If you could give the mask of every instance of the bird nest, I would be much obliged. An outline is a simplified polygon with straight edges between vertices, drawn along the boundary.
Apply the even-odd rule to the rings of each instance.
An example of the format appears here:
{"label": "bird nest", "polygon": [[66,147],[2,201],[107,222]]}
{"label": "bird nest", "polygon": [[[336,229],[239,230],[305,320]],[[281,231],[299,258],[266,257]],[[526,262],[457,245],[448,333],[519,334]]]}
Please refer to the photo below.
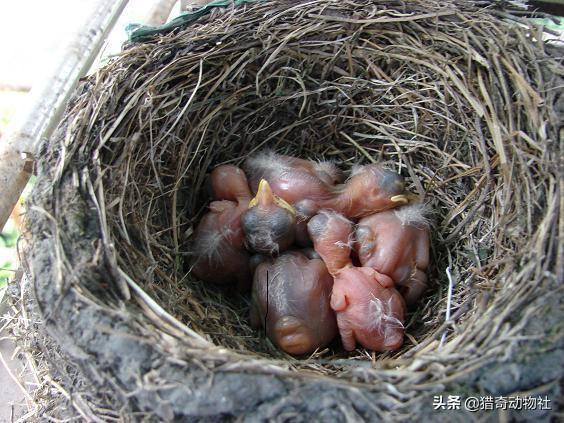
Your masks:
{"label": "bird nest", "polygon": [[[428,1],[317,0],[308,2],[268,1],[217,10],[188,26],[127,45],[123,53],[81,83],[54,138],[44,145],[29,214],[29,293],[50,344],[41,350],[60,371],[51,378],[84,417],[106,419],[141,416],[157,418],[309,418],[337,421],[361,418],[407,419],[415,414],[432,416],[434,395],[507,395],[530,392],[556,398],[562,362],[561,286],[557,282],[559,190],[558,155],[558,115],[563,69],[555,51],[548,53],[541,29],[488,3],[462,4]],[[207,206],[206,176],[216,164],[241,164],[249,154],[266,149],[306,158],[331,160],[347,171],[359,164],[384,161],[405,176],[409,189],[423,198],[433,212],[430,288],[417,309],[406,317],[406,343],[396,352],[344,351],[338,342],[305,358],[293,358],[281,352],[249,324],[249,298],[199,282],[190,272],[189,238]],[[110,412],[104,401],[119,407]]]}

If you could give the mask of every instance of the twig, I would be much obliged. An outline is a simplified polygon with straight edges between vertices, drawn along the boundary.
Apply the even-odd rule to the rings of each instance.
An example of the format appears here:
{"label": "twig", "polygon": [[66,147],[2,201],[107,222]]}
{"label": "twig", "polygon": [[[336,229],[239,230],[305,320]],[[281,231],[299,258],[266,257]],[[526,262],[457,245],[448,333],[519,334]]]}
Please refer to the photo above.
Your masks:
{"label": "twig", "polygon": [[348,135],[344,132],[341,131],[340,134],[350,142],[361,153],[368,160],[372,163],[376,163],[377,162],[364,148]]}
{"label": "twig", "polygon": [[128,284],[142,301],[158,316],[162,318],[174,327],[180,330],[195,340],[202,346],[206,346],[208,347],[214,345],[197,333],[188,327],[184,325],[166,311],[157,303],[142,289],[119,267],[118,271]]}
{"label": "twig", "polygon": [[[446,272],[449,283],[448,285],[447,302],[445,317],[445,324],[450,320],[451,312],[452,297],[454,285],[450,270],[450,266],[446,268]],[[446,329],[442,336],[439,346],[439,351],[442,347],[446,338],[448,329]]]}
{"label": "twig", "polygon": [[29,401],[33,402],[33,398],[31,396],[11,371],[3,356],[3,355],[0,351],[0,360],[2,363],[5,369],[8,374],[20,389]]}

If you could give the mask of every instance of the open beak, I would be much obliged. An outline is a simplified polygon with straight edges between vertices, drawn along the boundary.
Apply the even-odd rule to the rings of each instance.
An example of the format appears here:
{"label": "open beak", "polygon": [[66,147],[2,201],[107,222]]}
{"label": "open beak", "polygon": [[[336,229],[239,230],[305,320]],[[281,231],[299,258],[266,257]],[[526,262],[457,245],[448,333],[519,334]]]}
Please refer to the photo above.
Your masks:
{"label": "open beak", "polygon": [[281,198],[274,194],[269,184],[265,179],[261,179],[259,183],[256,196],[251,200],[249,204],[249,208],[259,206],[265,206],[274,205],[285,209],[289,211],[292,215],[296,215],[296,211],[294,207]]}

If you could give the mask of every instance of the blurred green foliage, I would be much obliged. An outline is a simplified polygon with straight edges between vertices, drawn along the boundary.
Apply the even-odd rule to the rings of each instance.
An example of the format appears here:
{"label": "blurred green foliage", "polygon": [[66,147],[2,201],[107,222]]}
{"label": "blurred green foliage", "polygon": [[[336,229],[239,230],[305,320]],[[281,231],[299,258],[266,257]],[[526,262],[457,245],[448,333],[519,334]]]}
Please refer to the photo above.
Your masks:
{"label": "blurred green foliage", "polygon": [[7,230],[1,234],[0,241],[0,247],[4,247],[8,248],[15,247],[16,245],[17,239],[19,235],[18,232],[14,226],[5,225],[7,226]]}

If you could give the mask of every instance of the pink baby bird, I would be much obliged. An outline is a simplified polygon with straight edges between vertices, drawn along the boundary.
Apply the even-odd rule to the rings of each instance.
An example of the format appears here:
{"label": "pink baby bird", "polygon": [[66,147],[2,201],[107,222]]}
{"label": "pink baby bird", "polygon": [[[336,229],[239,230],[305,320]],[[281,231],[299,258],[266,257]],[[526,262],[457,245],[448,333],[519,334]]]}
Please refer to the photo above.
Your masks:
{"label": "pink baby bird", "polygon": [[426,270],[429,264],[429,250],[430,246],[428,224],[427,220],[424,216],[424,209],[422,205],[416,204],[374,214],[360,220],[356,232],[357,241],[355,248],[362,266],[370,267],[378,272],[389,276],[395,283],[398,289],[404,297],[408,306],[415,304],[427,287],[427,281]]}
{"label": "pink baby bird", "polygon": [[293,243],[295,239],[296,227],[296,210],[289,204],[274,194],[268,182],[263,178],[258,185],[257,194],[251,201],[248,210],[244,212],[241,218],[247,246],[252,251],[262,254],[276,255],[288,249]]}
{"label": "pink baby bird", "polygon": [[376,163],[355,168],[351,176],[345,183],[334,188],[334,196],[331,201],[319,204],[324,208],[332,209],[349,218],[360,218],[380,211],[394,208],[408,203],[404,180],[402,176]]}
{"label": "pink baby bird", "polygon": [[268,337],[282,350],[292,355],[308,354],[329,344],[337,335],[337,325],[335,315],[330,306],[330,298],[333,280],[322,260],[298,251],[287,251],[275,259],[268,259],[257,266],[254,276],[252,294],[251,325],[255,327],[264,326]]}
{"label": "pink baby bird", "polygon": [[333,291],[331,297],[331,308],[336,312],[338,326],[344,348],[348,351],[354,350],[357,342],[366,348],[376,351],[388,351],[397,349],[403,344],[405,304],[400,294],[394,287],[391,279],[368,267],[355,267],[350,259],[351,250],[352,224],[344,217],[334,212],[322,211],[309,221],[308,229],[316,251],[322,257],[334,279]]}
{"label": "pink baby bird", "polygon": [[[287,205],[276,208],[271,207],[271,211],[262,219],[262,224],[256,224],[256,219],[250,219],[260,212],[259,208],[248,213],[252,226],[247,238],[251,248],[259,252],[266,252],[264,247],[259,243],[255,246],[252,239],[266,238],[262,236],[253,236],[253,232],[259,235],[279,233],[278,237],[282,239],[289,239],[303,247],[311,247],[311,242],[307,233],[307,222],[319,209],[318,203],[323,204],[334,197],[333,189],[336,184],[342,181],[342,175],[340,171],[333,163],[324,161],[320,162],[282,155],[272,152],[263,152],[249,158],[246,162],[245,166],[253,192],[257,192],[257,200],[266,182],[273,196]],[[291,226],[289,216],[284,219],[284,215],[289,215],[283,209],[291,210],[294,215],[294,221]],[[274,246],[283,246],[284,242],[274,242]],[[280,216],[275,221],[273,216]]]}
{"label": "pink baby bird", "polygon": [[358,218],[366,216],[378,211],[389,209],[408,203],[402,176],[378,164],[374,164],[356,167],[348,180],[343,184],[341,175],[337,168],[330,162],[315,162],[277,154],[271,152],[259,154],[248,159],[244,165],[251,182],[251,186],[255,191],[261,178],[266,179],[272,188],[273,193],[297,208],[299,203],[305,200],[309,202],[306,207],[309,212],[314,204],[316,211],[322,209],[330,209],[338,212],[349,218]]}
{"label": "pink baby bird", "polygon": [[214,196],[218,201],[211,202],[209,206],[210,210],[201,220],[195,232],[192,245],[196,256],[195,262],[192,268],[192,273],[201,280],[223,285],[237,282],[238,289],[242,291],[248,288],[251,278],[249,267],[249,255],[244,246],[244,235],[241,225],[241,215],[247,210],[249,202],[252,197],[245,174],[240,168],[230,165],[223,165],[214,169],[211,174],[211,182]]}
{"label": "pink baby bird", "polygon": [[307,199],[319,202],[331,199],[333,195],[331,187],[341,180],[341,173],[335,165],[329,162],[316,162],[270,152],[263,152],[249,158],[245,164],[245,170],[249,176],[251,187],[255,193],[262,178],[270,183],[273,193],[292,205],[302,200]]}

